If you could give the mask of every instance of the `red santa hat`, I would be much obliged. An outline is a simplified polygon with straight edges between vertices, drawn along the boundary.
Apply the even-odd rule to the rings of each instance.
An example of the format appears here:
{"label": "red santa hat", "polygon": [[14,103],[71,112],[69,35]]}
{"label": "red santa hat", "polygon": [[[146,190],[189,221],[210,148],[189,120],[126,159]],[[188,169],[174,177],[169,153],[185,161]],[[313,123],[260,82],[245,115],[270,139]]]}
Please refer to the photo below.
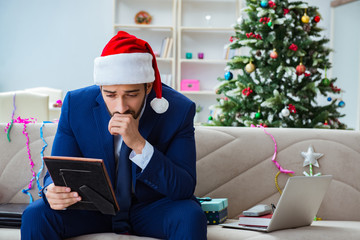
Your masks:
{"label": "red santa hat", "polygon": [[169,105],[168,101],[162,97],[162,88],[160,75],[159,73],[155,56],[150,46],[147,42],[127,33],[123,31],[119,31],[108,43],[103,50],[101,56],[96,58],[94,62],[94,81],[96,85],[106,85],[129,84],[136,84],[153,82],[153,88],[156,94],[156,98],[151,101],[150,104],[154,111],[159,114],[166,112]]}

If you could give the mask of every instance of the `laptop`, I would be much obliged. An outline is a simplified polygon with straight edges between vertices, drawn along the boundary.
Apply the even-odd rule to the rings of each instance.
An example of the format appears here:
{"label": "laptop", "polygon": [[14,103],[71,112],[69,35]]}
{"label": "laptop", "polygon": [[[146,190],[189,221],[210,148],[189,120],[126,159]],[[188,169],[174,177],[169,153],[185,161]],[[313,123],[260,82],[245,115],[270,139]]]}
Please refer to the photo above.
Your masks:
{"label": "laptop", "polygon": [[282,194],[279,200],[270,222],[268,226],[251,226],[239,225],[238,221],[230,223],[225,223],[219,225],[229,228],[234,228],[267,232],[283,229],[293,228],[305,226],[309,226],[312,222],[318,211],[327,190],[332,179],[332,175],[326,175],[322,176],[295,176],[288,179]]}

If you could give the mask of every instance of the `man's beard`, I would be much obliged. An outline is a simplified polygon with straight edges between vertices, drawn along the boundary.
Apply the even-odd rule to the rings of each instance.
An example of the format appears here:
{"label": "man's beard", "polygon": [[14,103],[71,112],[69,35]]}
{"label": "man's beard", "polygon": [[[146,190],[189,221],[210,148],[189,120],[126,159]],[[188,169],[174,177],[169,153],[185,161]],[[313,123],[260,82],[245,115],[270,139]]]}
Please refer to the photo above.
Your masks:
{"label": "man's beard", "polygon": [[[136,119],[137,119],[141,113],[142,110],[144,106],[146,97],[148,96],[145,94],[140,108],[138,112],[136,114],[135,111],[131,110],[128,110],[122,114],[131,114],[135,120]],[[111,112],[111,117],[113,117],[115,113],[121,114],[120,112],[116,111],[112,113]],[[108,111],[110,112],[109,109]]]}

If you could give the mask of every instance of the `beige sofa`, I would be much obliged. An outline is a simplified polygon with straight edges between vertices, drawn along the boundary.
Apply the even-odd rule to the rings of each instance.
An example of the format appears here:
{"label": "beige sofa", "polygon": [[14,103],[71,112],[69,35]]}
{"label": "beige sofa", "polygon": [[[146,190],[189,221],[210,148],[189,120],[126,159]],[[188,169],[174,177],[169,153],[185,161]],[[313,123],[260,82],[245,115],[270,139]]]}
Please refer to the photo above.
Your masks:
{"label": "beige sofa", "polygon": [[[309,172],[309,166],[303,167],[304,159],[300,152],[306,152],[311,144],[315,151],[324,154],[319,160],[320,168],[314,167],[314,173],[330,174],[334,176],[328,191],[317,215],[324,220],[314,222],[311,226],[268,233],[223,228],[216,225],[208,225],[208,239],[317,239],[360,239],[360,132],[335,130],[303,129],[266,129],[277,141],[278,151],[277,160],[284,168],[294,170],[296,175],[302,175],[304,170]],[[260,203],[276,203],[280,196],[274,182],[275,175],[279,171],[271,161],[274,151],[274,142],[261,128],[207,127],[196,127],[197,161],[197,171],[198,183],[195,195],[200,197],[207,196],[213,198],[220,198],[227,197],[229,203],[228,212],[229,218],[236,218],[243,210]],[[23,125],[19,124],[14,125],[10,133],[11,142],[8,142],[4,129],[6,125],[0,123],[0,202],[29,202],[28,196],[20,192],[26,187],[31,177],[26,146],[26,139],[23,133]],[[44,144],[40,138],[40,124],[29,124],[26,129],[29,134],[31,154],[37,173],[41,162],[40,157],[41,148]],[[132,236],[124,236],[111,233],[104,233],[77,237],[72,240],[114,239],[151,239]],[[48,144],[44,155],[49,155],[57,124],[48,123],[43,126],[43,134]],[[20,239],[20,231],[15,229],[0,228],[0,238],[5,240]],[[283,188],[288,176],[281,173],[278,179],[280,188]],[[36,197],[36,185],[31,194]]]}

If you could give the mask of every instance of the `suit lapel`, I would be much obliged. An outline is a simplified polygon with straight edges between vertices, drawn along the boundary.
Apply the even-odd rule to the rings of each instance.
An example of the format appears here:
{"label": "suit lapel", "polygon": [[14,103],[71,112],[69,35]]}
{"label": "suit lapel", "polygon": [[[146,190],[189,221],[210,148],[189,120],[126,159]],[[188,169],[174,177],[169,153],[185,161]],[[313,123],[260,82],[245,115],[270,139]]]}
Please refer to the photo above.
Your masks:
{"label": "suit lapel", "polygon": [[97,138],[101,141],[101,146],[104,152],[104,162],[113,185],[114,187],[115,181],[115,170],[114,141],[113,136],[109,133],[108,128],[108,124],[110,120],[110,115],[103,100],[101,92],[96,99],[99,105],[93,108],[93,113],[94,117],[98,130],[98,134]]}

